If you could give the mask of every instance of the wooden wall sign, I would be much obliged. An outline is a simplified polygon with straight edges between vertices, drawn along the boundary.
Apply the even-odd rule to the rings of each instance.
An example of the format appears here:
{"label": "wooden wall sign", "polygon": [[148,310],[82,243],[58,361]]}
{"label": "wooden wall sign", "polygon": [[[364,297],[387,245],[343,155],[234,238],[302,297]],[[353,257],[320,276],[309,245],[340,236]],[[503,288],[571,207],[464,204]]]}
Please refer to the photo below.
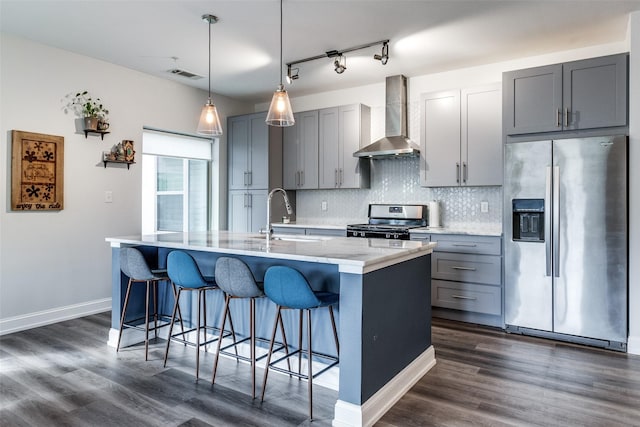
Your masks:
{"label": "wooden wall sign", "polygon": [[47,211],[63,209],[63,183],[64,137],[43,134],[12,130],[11,209],[21,211]]}

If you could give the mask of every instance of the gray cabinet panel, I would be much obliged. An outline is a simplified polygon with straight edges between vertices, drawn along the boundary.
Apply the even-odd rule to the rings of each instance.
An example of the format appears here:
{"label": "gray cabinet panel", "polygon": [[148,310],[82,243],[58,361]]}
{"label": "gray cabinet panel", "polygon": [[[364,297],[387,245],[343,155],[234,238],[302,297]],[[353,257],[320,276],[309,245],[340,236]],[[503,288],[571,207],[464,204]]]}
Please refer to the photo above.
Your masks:
{"label": "gray cabinet panel", "polygon": [[501,87],[498,83],[494,85],[426,94],[421,95],[421,157],[420,161],[421,177],[421,185],[431,187],[460,186],[475,186],[502,185]]}
{"label": "gray cabinet panel", "polygon": [[462,254],[443,252],[434,252],[432,256],[432,277],[438,279],[465,282],[481,283],[492,285],[501,285],[501,259],[499,256],[485,255]]}
{"label": "gray cabinet panel", "polygon": [[500,288],[493,286],[451,282],[438,280],[433,279],[432,282],[432,305],[436,307],[440,307],[470,312],[474,312],[500,316],[501,314],[501,307]]}
{"label": "gray cabinet panel", "polygon": [[571,62],[508,72],[503,74],[503,127],[505,135],[531,134],[545,132],[571,131],[601,128],[626,126],[628,122],[628,54],[614,55]]}
{"label": "gray cabinet panel", "polygon": [[563,92],[565,129],[583,129],[616,126],[623,126],[627,124],[627,63],[628,57],[624,55],[615,55],[567,63],[563,65]]}
{"label": "gray cabinet panel", "polygon": [[497,255],[501,255],[501,238],[488,236],[469,236],[449,234],[432,234],[430,240],[437,243],[436,251],[441,252],[450,252],[474,254]]}
{"label": "gray cabinet panel", "polygon": [[231,117],[228,120],[228,159],[229,189],[268,189],[269,143],[268,128],[265,122],[266,113],[257,113],[248,115]]}
{"label": "gray cabinet panel", "polygon": [[539,67],[505,73],[503,77],[504,114],[503,119],[506,134],[520,134],[561,130],[561,123],[559,115],[562,107],[562,64]]}
{"label": "gray cabinet panel", "polygon": [[339,162],[338,143],[339,134],[338,127],[338,120],[339,114],[337,106],[320,110],[319,111],[319,188],[338,188],[338,166]]}
{"label": "gray cabinet panel", "polygon": [[369,184],[369,161],[353,157],[353,153],[361,147],[363,140],[368,144],[370,137],[370,111],[369,107],[359,104],[350,105],[323,109],[319,110],[319,188],[367,188]]}
{"label": "gray cabinet panel", "polygon": [[249,142],[250,132],[248,121],[245,117],[233,117],[228,119],[228,151],[229,189],[244,189],[247,184],[247,174],[248,170],[247,155],[250,146]]}
{"label": "gray cabinet panel", "polygon": [[460,185],[460,91],[454,90],[421,95],[422,121],[421,125],[422,141],[421,153],[422,185],[432,187],[455,186]]}
{"label": "gray cabinet panel", "polygon": [[481,186],[502,186],[502,127],[501,123],[502,111],[502,104],[501,89],[499,84],[489,86],[462,90],[461,95],[461,156],[462,166],[461,177],[462,185]]}
{"label": "gray cabinet panel", "polygon": [[293,190],[300,189],[318,189],[318,167],[319,163],[318,154],[319,137],[318,120],[318,111],[314,110],[294,114],[296,123],[293,126],[284,128],[283,153],[283,184],[284,188]]}

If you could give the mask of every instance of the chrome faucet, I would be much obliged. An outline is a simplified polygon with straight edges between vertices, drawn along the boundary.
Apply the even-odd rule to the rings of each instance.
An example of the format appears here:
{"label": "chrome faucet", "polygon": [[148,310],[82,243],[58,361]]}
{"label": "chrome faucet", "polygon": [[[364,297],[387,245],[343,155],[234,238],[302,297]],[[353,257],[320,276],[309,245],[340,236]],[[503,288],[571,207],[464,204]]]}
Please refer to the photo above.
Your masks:
{"label": "chrome faucet", "polygon": [[266,234],[266,238],[268,242],[272,239],[273,231],[271,225],[271,200],[273,195],[277,192],[281,192],[283,196],[287,212],[290,216],[293,212],[293,211],[286,192],[283,188],[275,188],[269,192],[267,199],[267,213]]}

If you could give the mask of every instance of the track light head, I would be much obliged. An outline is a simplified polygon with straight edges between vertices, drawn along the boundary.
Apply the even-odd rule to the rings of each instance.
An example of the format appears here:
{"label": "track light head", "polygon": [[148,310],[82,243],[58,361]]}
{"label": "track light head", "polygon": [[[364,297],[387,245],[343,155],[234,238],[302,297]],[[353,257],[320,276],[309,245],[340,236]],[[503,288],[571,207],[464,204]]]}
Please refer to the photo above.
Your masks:
{"label": "track light head", "polygon": [[389,58],[388,53],[388,44],[389,43],[385,42],[383,44],[381,55],[375,54],[373,59],[381,61],[382,65],[386,65],[388,61]]}
{"label": "track light head", "polygon": [[292,68],[291,65],[288,65],[286,78],[287,84],[292,84],[295,79],[296,81],[299,77],[298,72],[299,74],[299,68]]}
{"label": "track light head", "polygon": [[346,69],[346,58],[344,55],[340,54],[334,61],[335,72],[339,74],[342,74]]}

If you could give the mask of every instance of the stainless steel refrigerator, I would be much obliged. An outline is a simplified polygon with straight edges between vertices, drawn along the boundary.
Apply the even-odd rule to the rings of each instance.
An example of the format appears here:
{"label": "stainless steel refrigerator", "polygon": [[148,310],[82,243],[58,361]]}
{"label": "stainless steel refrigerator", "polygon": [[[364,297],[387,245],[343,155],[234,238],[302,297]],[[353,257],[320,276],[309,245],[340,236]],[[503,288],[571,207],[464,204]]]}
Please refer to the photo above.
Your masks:
{"label": "stainless steel refrigerator", "polygon": [[548,337],[626,351],[628,314],[627,195],[627,136],[612,136],[511,143],[505,146],[504,218],[505,270],[505,322],[507,331]]}

